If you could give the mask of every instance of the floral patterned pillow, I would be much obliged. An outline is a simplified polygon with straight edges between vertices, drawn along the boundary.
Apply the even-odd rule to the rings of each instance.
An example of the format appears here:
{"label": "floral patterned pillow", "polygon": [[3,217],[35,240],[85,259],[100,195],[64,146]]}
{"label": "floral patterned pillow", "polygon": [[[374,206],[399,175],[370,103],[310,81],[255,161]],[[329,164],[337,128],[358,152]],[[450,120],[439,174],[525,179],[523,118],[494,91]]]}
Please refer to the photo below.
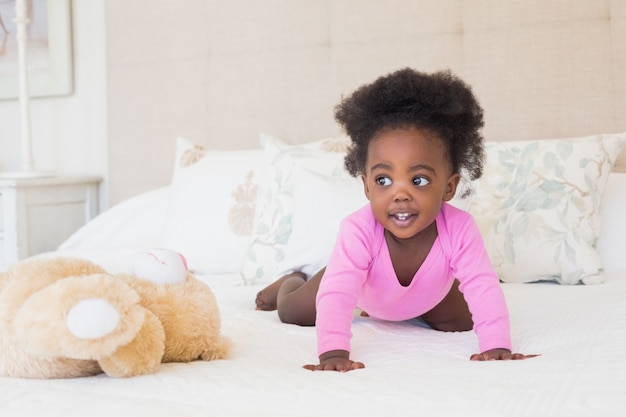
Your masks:
{"label": "floral patterned pillow", "polygon": [[626,142],[626,134],[612,134],[576,138],[510,142],[486,142],[487,161],[483,175],[477,185],[477,193],[469,209],[475,218],[482,233],[492,261],[503,282],[529,282],[545,280],[554,280],[562,284],[592,284],[604,282],[603,268],[597,250],[600,227],[600,204],[607,180],[617,157]]}
{"label": "floral patterned pillow", "polygon": [[199,273],[238,273],[241,269],[252,231],[255,209],[261,175],[263,153],[261,149],[232,151],[208,150],[191,142],[183,137],[177,140],[175,162],[171,185],[170,202],[161,237],[161,246],[179,251],[186,257],[190,269]]}
{"label": "floral patterned pillow", "polygon": [[252,284],[260,281],[268,282],[276,278],[278,266],[285,258],[285,250],[292,232],[292,221],[294,205],[294,173],[297,167],[305,168],[322,175],[350,178],[344,168],[343,161],[349,141],[344,137],[325,139],[303,145],[289,145],[266,134],[261,134],[261,143],[264,150],[263,158],[265,162],[264,179],[261,184],[256,210],[253,231],[243,265],[242,276],[245,284]]}

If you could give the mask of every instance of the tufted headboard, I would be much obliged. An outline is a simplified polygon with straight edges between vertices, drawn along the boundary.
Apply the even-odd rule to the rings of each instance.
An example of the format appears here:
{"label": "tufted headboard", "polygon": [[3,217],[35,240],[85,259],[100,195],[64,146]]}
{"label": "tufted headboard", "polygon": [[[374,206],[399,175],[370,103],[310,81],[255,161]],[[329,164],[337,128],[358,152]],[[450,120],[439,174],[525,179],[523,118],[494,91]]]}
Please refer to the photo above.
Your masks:
{"label": "tufted headboard", "polygon": [[[382,74],[408,65],[426,71],[449,68],[471,84],[485,109],[486,123],[484,131],[487,140],[557,138],[626,131],[626,1],[611,0],[410,0],[278,1],[268,2],[213,0],[186,2],[183,6],[161,0],[147,8],[140,2],[106,2],[108,59],[107,84],[111,203],[151,188],[169,183],[176,139],[180,135],[209,148],[238,149],[258,146],[258,134],[263,131],[294,144],[339,134],[332,111],[342,95]],[[167,16],[167,36],[146,36],[156,27],[162,27]],[[131,152],[150,148],[150,156],[137,163]],[[618,159],[618,170],[626,170],[626,152]]]}

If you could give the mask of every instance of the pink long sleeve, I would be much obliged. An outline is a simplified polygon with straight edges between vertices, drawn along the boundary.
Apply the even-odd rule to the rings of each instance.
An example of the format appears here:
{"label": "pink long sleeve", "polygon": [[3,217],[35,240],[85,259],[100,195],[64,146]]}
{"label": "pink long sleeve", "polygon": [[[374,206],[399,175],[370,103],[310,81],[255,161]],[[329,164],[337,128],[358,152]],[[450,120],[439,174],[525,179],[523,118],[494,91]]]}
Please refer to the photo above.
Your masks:
{"label": "pink long sleeve", "polygon": [[370,316],[385,320],[399,321],[418,317],[436,306],[447,294],[456,278],[471,311],[481,352],[495,348],[511,348],[509,321],[505,300],[496,274],[487,255],[482,238],[473,219],[469,214],[445,203],[437,219],[438,236],[430,252],[409,286],[403,287],[397,280],[385,240],[383,227],[376,222],[369,205],[348,216],[342,223],[339,235],[317,295],[317,317],[318,355],[336,349],[350,351],[351,325],[354,310],[357,306],[368,312]]}

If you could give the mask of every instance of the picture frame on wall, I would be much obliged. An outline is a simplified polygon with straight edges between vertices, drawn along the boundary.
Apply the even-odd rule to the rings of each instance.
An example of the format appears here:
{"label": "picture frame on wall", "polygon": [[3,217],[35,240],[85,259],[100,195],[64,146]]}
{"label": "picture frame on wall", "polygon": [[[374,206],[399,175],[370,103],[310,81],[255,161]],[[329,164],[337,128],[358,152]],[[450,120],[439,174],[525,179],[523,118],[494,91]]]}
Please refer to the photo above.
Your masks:
{"label": "picture frame on wall", "polygon": [[[73,90],[71,11],[70,0],[27,0],[27,14],[30,21],[27,27],[27,50],[26,58],[28,73],[29,97],[40,97],[59,96],[72,94]],[[19,76],[15,19],[16,13],[16,0],[0,0],[0,100],[6,100],[17,99],[19,94]]]}

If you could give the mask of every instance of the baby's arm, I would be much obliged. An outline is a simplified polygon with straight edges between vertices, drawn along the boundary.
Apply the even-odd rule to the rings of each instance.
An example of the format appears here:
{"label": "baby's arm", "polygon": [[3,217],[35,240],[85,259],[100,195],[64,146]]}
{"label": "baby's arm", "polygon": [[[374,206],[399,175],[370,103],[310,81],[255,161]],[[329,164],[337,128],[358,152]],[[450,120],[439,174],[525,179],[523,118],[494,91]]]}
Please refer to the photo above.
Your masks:
{"label": "baby's arm", "polygon": [[[455,240],[450,239],[452,251],[451,269],[453,273],[460,282],[459,288],[463,294],[471,312],[474,323],[474,331],[478,337],[481,353],[471,355],[470,359],[474,361],[507,360],[516,360],[529,358],[537,356],[512,353],[508,310],[498,277],[489,258],[483,239],[473,218],[465,213],[448,208],[448,224],[452,225],[450,230],[455,230]],[[443,239],[449,236],[443,235]]]}
{"label": "baby's arm", "polygon": [[316,301],[316,327],[318,347],[319,363],[306,365],[304,369],[315,370],[331,370],[345,372],[350,370],[364,368],[364,364],[350,360],[350,352],[351,326],[359,292],[366,278],[372,255],[370,249],[371,235],[374,219],[368,206],[342,221],[338,238],[318,290]]}

